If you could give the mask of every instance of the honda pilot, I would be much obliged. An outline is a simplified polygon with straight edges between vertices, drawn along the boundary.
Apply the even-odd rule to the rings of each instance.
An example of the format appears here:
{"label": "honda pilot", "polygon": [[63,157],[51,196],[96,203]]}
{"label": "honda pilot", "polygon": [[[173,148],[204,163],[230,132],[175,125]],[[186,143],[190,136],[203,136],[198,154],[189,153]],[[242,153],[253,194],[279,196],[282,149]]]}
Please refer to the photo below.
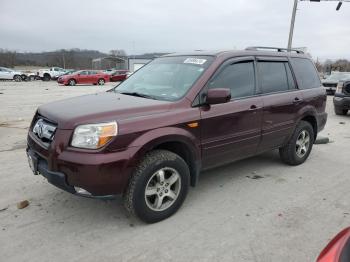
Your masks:
{"label": "honda pilot", "polygon": [[50,183],[70,193],[86,197],[107,198],[122,194],[126,209],[148,223],[158,222],[174,214],[184,202],[190,186],[195,187],[202,171],[278,148],[282,162],[293,166],[302,164],[309,156],[318,133],[324,128],[327,118],[325,111],[326,95],[312,60],[301,51],[252,47],[242,51],[198,52],[166,55],[154,60],[139,70],[118,86],[106,92],[72,98],[43,105],[38,108],[29,129],[27,152],[29,164],[34,174],[43,176]]}

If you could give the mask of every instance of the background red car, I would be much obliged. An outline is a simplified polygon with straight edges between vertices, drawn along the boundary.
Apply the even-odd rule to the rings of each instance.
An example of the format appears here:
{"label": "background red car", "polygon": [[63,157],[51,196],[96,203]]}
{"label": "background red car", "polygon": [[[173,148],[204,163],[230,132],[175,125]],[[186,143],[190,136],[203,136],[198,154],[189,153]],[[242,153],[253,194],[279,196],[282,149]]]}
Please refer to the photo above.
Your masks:
{"label": "background red car", "polygon": [[347,228],[342,231],[336,236],[333,239],[324,249],[319,256],[317,260],[317,262],[349,262],[350,260],[350,228]]}
{"label": "background red car", "polygon": [[107,74],[94,70],[80,70],[67,75],[64,75],[58,78],[57,82],[60,84],[68,85],[73,86],[77,84],[93,84],[104,85],[105,83],[110,81],[110,76]]}
{"label": "background red car", "polygon": [[111,74],[110,77],[110,81],[112,82],[116,82],[123,81],[127,78],[129,71],[127,70],[117,70]]}

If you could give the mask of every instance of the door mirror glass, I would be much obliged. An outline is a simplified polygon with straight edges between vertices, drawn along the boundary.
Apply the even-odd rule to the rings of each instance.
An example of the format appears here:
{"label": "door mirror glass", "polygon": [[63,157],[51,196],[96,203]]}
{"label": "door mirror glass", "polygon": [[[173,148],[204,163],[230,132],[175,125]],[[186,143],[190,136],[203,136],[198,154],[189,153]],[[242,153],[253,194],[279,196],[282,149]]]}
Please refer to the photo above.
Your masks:
{"label": "door mirror glass", "polygon": [[230,89],[226,88],[215,88],[213,89],[209,89],[207,93],[206,102],[207,104],[211,105],[216,104],[220,104],[229,102],[231,99],[231,93]]}

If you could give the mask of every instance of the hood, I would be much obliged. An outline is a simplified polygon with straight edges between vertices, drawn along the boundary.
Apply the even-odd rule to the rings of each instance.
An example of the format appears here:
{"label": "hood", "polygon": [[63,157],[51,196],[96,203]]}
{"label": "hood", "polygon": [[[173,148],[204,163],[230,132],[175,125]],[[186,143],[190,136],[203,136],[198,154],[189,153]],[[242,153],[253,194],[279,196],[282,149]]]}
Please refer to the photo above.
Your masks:
{"label": "hood", "polygon": [[115,93],[113,92],[105,92],[77,97],[58,101],[42,105],[38,109],[38,113],[49,120],[58,124],[58,128],[63,129],[72,129],[81,124],[95,123],[126,119],[160,113],[168,111],[172,102],[154,100]]}
{"label": "hood", "polygon": [[333,80],[329,80],[325,79],[321,81],[323,82],[322,83],[336,84],[340,81]]}

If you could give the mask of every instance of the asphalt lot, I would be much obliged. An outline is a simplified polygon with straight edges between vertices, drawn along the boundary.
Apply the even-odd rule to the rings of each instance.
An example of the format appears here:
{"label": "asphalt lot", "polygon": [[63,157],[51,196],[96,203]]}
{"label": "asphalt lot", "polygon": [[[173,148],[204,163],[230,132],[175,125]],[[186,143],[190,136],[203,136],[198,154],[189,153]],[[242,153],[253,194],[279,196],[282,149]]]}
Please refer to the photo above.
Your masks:
{"label": "asphalt lot", "polygon": [[[235,261],[276,262],[315,261],[318,254],[326,244],[338,231],[350,225],[350,163],[349,159],[350,141],[350,115],[341,117],[334,115],[330,96],[327,108],[329,115],[328,123],[321,135],[330,137],[331,143],[324,145],[315,145],[307,163],[297,167],[287,166],[280,162],[277,152],[268,153],[206,172],[201,175],[198,187],[192,188],[182,208],[172,217],[157,224],[147,225],[128,215],[124,209],[120,198],[112,201],[93,200],[74,196],[60,190],[51,185],[42,177],[32,175],[28,165],[25,152],[27,128],[37,106],[50,101],[109,89],[113,84],[102,87],[93,86],[60,87],[54,82],[35,81],[18,83],[0,81],[0,261],[165,261]],[[22,200],[30,200],[30,205],[24,209],[17,209],[16,204]]]}

